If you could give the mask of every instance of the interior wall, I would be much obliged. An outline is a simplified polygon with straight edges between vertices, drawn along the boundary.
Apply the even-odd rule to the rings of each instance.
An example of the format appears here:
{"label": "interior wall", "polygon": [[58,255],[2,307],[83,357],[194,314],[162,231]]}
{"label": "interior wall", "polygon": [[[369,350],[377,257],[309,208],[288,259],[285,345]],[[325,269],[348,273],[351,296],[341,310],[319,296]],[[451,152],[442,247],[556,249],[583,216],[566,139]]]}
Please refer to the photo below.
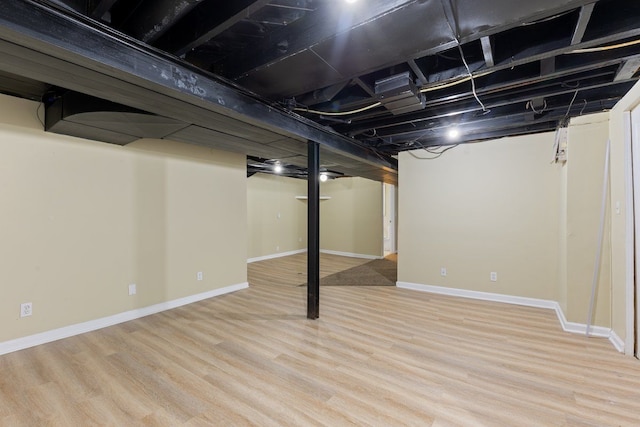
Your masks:
{"label": "interior wall", "polygon": [[248,233],[248,259],[307,249],[307,201],[299,200],[295,196],[305,196],[307,192],[307,181],[303,180],[268,174],[255,174],[247,179]]}
{"label": "interior wall", "polygon": [[[411,155],[426,157],[422,150],[401,153],[399,159],[399,250],[398,281],[471,290],[558,301],[560,295],[557,284],[559,262],[559,205],[561,167],[551,163],[554,133],[546,133],[459,146],[435,160],[420,160]],[[490,281],[490,272],[497,272],[497,281]],[[441,276],[441,268],[446,268],[446,276]]]}
{"label": "interior wall", "polygon": [[383,257],[383,183],[357,177],[330,180],[321,184],[320,189],[321,195],[331,197],[320,202],[320,246],[321,250],[336,252],[358,256],[377,257]]}
{"label": "interior wall", "polygon": [[[570,124],[568,132],[567,169],[566,211],[567,215],[566,232],[567,245],[566,264],[567,279],[565,316],[568,320],[584,324],[588,322],[589,303],[591,297],[601,215],[606,143],[609,137],[609,113],[600,113],[573,119]],[[611,278],[610,213],[609,199],[607,196],[604,234],[594,308],[595,317],[591,319],[593,325],[611,327]]]}
{"label": "interior wall", "polygon": [[[0,211],[0,293],[0,341],[5,341],[224,287],[246,282],[246,166],[244,156],[168,141],[144,140],[122,147],[44,132],[37,116],[42,111],[35,102],[0,96]],[[33,302],[33,316],[19,318],[20,303]],[[137,295],[128,296],[128,286],[137,283]],[[197,281],[198,271],[203,272],[203,280]]]}
{"label": "interior wall", "polygon": [[625,138],[627,127],[625,123],[625,114],[640,104],[640,83],[637,83],[627,94],[610,112],[610,126],[609,137],[611,141],[611,182],[610,203],[615,208],[611,218],[611,242],[612,318],[612,329],[626,344],[626,352],[631,355],[633,351],[633,323],[627,328],[627,317],[633,316],[633,227],[628,227],[627,222],[633,220],[633,205],[627,198],[627,193],[631,193],[632,189],[630,184],[631,174],[630,167],[631,153]]}

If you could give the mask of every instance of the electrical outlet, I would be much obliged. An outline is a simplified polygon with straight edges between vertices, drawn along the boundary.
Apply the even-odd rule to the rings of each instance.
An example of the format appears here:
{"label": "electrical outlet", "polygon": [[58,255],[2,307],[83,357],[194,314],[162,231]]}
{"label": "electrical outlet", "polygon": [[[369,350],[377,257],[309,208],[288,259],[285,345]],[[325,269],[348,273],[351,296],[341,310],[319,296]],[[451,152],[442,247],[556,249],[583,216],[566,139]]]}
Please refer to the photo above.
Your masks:
{"label": "electrical outlet", "polygon": [[445,267],[441,267],[440,273],[442,277],[445,277],[447,274],[447,269]]}
{"label": "electrical outlet", "polygon": [[133,284],[129,284],[128,289],[128,293],[131,297],[131,295],[135,295],[137,292],[137,286],[134,282]]}
{"label": "electrical outlet", "polygon": [[490,279],[492,282],[496,282],[497,280],[497,272],[491,272],[490,275]]}
{"label": "electrical outlet", "polygon": [[21,304],[20,309],[20,317],[27,317],[32,315],[32,303],[30,302],[25,303]]}
{"label": "electrical outlet", "polygon": [[203,279],[203,272],[197,272],[197,279],[198,281],[202,281]]}

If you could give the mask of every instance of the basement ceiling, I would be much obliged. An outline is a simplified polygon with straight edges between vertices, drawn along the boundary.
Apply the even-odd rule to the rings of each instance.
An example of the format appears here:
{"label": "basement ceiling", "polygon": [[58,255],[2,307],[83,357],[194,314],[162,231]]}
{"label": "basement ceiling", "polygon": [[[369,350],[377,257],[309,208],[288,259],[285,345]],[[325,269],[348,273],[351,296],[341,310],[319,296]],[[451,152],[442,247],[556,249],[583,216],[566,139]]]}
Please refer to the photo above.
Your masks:
{"label": "basement ceiling", "polygon": [[[423,148],[436,155],[450,145],[555,130],[576,116],[608,110],[625,94],[640,76],[640,2],[625,0],[543,0],[516,2],[509,0],[360,0],[350,3],[343,0],[220,1],[216,0],[0,0],[0,53],[6,57],[0,66],[0,92],[45,102],[47,130],[124,145],[140,137],[166,138],[248,154],[248,173],[271,171],[278,162],[290,176],[305,177],[307,139],[321,143],[321,163],[331,176],[360,176],[390,182],[397,180],[395,155],[402,151]],[[454,139],[448,135],[455,126],[459,133]]]}

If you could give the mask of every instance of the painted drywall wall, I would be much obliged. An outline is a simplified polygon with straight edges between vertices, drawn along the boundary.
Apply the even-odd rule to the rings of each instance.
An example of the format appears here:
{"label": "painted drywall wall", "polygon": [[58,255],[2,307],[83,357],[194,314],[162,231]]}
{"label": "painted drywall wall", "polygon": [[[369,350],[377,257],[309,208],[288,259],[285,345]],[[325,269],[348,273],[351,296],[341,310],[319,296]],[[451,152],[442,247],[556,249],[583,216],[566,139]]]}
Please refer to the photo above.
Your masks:
{"label": "painted drywall wall", "polygon": [[[459,146],[435,160],[423,160],[415,158],[408,152],[401,153],[399,159],[399,222],[398,281],[558,301],[560,294],[557,286],[559,250],[559,208],[561,167],[551,163],[554,138],[553,132]],[[490,281],[490,272],[497,272],[497,282]],[[414,155],[424,157],[424,152],[414,151]],[[446,276],[441,276],[441,268],[447,268]]]}
{"label": "painted drywall wall", "polygon": [[248,258],[252,259],[287,252],[303,250],[307,248],[307,201],[296,199],[296,196],[303,196],[307,194],[307,182],[303,180],[267,174],[256,174],[248,178],[247,187],[248,227]]}
{"label": "painted drywall wall", "polygon": [[640,104],[640,83],[637,83],[613,109],[610,113],[610,127],[609,135],[611,142],[611,188],[610,197],[611,205],[621,207],[615,209],[611,217],[611,239],[612,321],[612,330],[626,343],[626,353],[633,354],[633,322],[627,328],[627,317],[633,316],[633,229],[628,230],[627,221],[632,221],[633,215],[633,205],[627,202],[627,193],[633,191],[630,183],[631,177],[631,152],[625,137],[626,127],[624,119],[625,114]]}
{"label": "painted drywall wall", "polygon": [[[38,103],[0,95],[0,261],[0,342],[83,322],[223,287],[246,282],[246,169],[244,156],[166,141],[144,140],[122,147],[43,132],[37,116]],[[19,309],[22,302],[33,302],[33,316],[20,319]],[[137,283],[137,295],[128,296],[129,283]],[[204,273],[202,282],[195,279],[198,270]]]}
{"label": "painted drywall wall", "polygon": [[[565,165],[551,163],[555,133],[518,137],[461,146],[436,160],[419,160],[407,152],[400,155],[399,281],[557,301],[569,322],[587,323],[601,212],[605,148],[609,132],[608,112],[574,119],[568,129],[568,161]],[[592,325],[611,327],[610,205],[607,198],[605,231]],[[490,272],[497,272],[498,281],[490,281]],[[447,268],[446,276],[441,276],[441,268]]]}
{"label": "painted drywall wall", "polygon": [[358,177],[332,179],[320,185],[320,194],[331,198],[320,202],[320,246],[322,250],[348,254],[375,257],[382,257],[383,253],[383,188],[382,183]]}
{"label": "painted drywall wall", "polygon": [[[568,160],[565,166],[567,170],[566,195],[564,201],[566,212],[566,306],[563,311],[569,321],[587,324],[595,264],[601,218],[606,143],[609,137],[609,113],[602,113],[576,118],[571,121],[568,131]],[[610,214],[609,197],[606,198],[606,213],[602,252],[594,304],[594,316],[591,320],[591,324],[607,327],[611,326],[610,238]]]}

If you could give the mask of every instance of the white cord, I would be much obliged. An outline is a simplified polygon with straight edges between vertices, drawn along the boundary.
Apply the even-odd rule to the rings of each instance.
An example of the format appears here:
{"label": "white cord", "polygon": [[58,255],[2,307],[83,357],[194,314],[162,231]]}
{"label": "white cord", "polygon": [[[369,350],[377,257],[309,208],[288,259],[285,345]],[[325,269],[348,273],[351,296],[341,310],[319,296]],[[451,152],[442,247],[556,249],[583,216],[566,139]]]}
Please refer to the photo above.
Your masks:
{"label": "white cord", "polygon": [[309,109],[303,108],[294,108],[295,111],[307,112],[310,113],[319,114],[327,116],[338,116],[349,115],[354,114],[372,109],[382,105],[381,101],[370,105],[359,109],[347,111],[339,112],[329,112]]}

